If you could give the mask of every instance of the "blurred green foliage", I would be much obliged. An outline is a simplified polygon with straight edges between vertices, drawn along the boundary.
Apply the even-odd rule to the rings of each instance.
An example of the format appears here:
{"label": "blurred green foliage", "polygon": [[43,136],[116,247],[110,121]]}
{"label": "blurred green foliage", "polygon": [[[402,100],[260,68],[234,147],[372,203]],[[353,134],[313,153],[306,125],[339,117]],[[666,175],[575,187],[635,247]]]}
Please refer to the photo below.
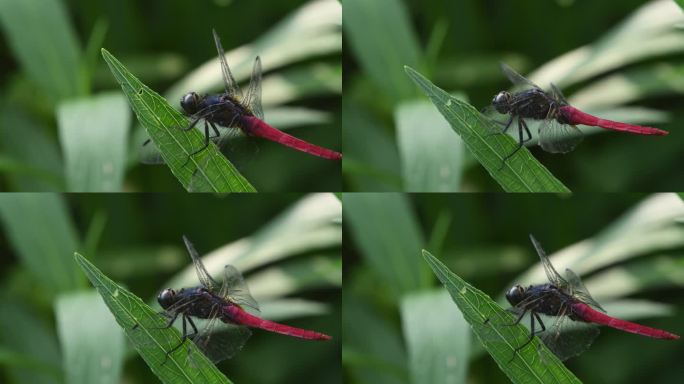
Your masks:
{"label": "blurred green foliage", "polygon": [[[420,194],[357,193],[344,195],[345,234],[344,251],[343,372],[348,383],[465,382],[505,383],[510,381],[484,350],[442,285],[438,283],[421,253],[421,249],[427,250],[461,278],[507,307],[503,293],[514,284],[528,285],[546,281],[539,259],[528,239],[530,232],[539,240],[559,272],[569,267],[581,276],[593,296],[611,315],[682,334],[684,274],[684,203],[677,194],[640,195],[636,194],[513,195],[493,194]],[[676,383],[684,373],[679,357],[684,350],[680,342],[649,339],[603,327],[600,336],[587,352],[566,362],[566,366],[583,382],[618,383]]]}
{"label": "blurred green foliage", "polygon": [[[211,29],[215,28],[221,37],[237,81],[244,82],[255,56],[260,53],[264,66],[263,98],[266,121],[280,129],[292,129],[295,136],[325,147],[339,148],[341,123],[341,5],[333,0],[288,0],[276,2],[211,1],[197,2],[169,1],[5,0],[0,2],[0,24],[3,34],[0,52],[0,190],[16,191],[183,191],[167,167],[142,165],[138,160],[145,133],[122,98],[113,97],[111,93],[121,94],[120,88],[100,56],[100,48],[105,47],[144,83],[166,97],[176,108],[181,94],[190,91],[205,93],[223,90]],[[328,191],[341,189],[340,164],[312,157],[263,140],[236,139],[225,153],[247,179],[260,191]]]}
{"label": "blurred green foliage", "polygon": [[[344,3],[344,56],[345,86],[343,131],[345,155],[343,170],[345,191],[443,191],[446,184],[454,191],[499,191],[500,187],[461,145],[445,150],[443,135],[432,133],[437,128],[420,126],[434,123],[435,115],[425,111],[424,124],[416,123],[416,117],[398,113],[403,103],[426,99],[401,69],[407,65],[424,75],[439,87],[468,100],[479,109],[489,105],[493,96],[510,85],[498,68],[499,61],[505,62],[543,87],[552,81],[562,87],[572,104],[602,117],[655,126],[671,131],[668,137],[647,137],[623,134],[587,129],[588,138],[569,155],[555,155],[531,148],[535,156],[571,191],[670,191],[684,188],[678,165],[684,160],[681,150],[684,136],[678,128],[684,120],[680,109],[684,68],[680,57],[684,49],[681,25],[684,19],[681,9],[672,0],[603,2],[557,1],[534,0],[525,2],[464,0],[460,1],[428,0],[349,0]],[[429,139],[415,140],[415,146],[425,147],[433,137],[433,150],[419,166],[415,155],[420,149],[410,148],[400,134],[407,123],[419,132],[429,132]],[[441,180],[425,176],[427,167],[436,168],[435,159],[451,162]],[[452,160],[462,154],[465,160]],[[408,123],[397,120],[410,117]]]}
{"label": "blurred green foliage", "polygon": [[325,332],[334,338],[329,342],[308,342],[256,330],[242,351],[217,367],[232,381],[268,383],[303,382],[340,383],[342,273],[341,248],[341,203],[333,194],[295,195],[235,195],[222,197],[180,194],[130,195],[69,195],[16,193],[0,195],[0,253],[0,371],[0,381],[11,383],[93,382],[93,376],[101,382],[147,383],[156,380],[150,369],[125,341],[124,333],[74,260],[74,251],[82,254],[107,276],[157,308],[156,296],[161,289],[196,286],[197,280],[181,238],[184,233],[193,241],[210,273],[217,277],[225,264],[232,264],[243,273],[264,317],[296,326]]}

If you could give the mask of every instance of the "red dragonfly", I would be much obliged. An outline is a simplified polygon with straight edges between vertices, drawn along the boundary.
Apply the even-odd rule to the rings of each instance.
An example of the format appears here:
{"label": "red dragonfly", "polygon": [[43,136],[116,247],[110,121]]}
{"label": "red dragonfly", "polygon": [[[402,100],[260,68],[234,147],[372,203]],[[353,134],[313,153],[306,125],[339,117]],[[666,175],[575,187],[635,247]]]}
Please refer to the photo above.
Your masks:
{"label": "red dragonfly", "polygon": [[518,132],[518,146],[515,151],[505,157],[504,162],[516,153],[532,136],[525,119],[541,120],[542,124],[538,127],[539,137],[539,144],[545,151],[553,153],[565,153],[573,150],[582,139],[584,135],[575,125],[583,125],[600,127],[606,129],[642,135],[668,135],[667,131],[651,127],[628,124],[600,118],[581,111],[569,104],[561,92],[555,85],[551,83],[551,92],[545,92],[538,86],[515,71],[505,64],[501,64],[501,70],[512,83],[526,89],[516,92],[501,91],[494,96],[491,107],[498,113],[511,115],[507,122],[496,122],[503,126],[503,130],[497,130],[497,133],[505,133],[516,120]]}
{"label": "red dragonfly", "polygon": [[[188,156],[188,160],[206,149],[213,139],[220,148],[224,145],[230,135],[221,135],[217,126],[228,128],[237,128],[247,136],[263,138],[311,155],[331,160],[342,160],[342,154],[307,142],[285,133],[265,123],[261,102],[262,65],[259,56],[255,59],[250,82],[244,95],[237,84],[227,63],[222,45],[216,31],[212,29],[215,45],[217,50],[222,72],[225,93],[210,95],[200,95],[194,92],[187,93],[181,99],[180,104],[184,111],[191,119],[190,125],[182,130],[191,131],[200,121],[204,121],[204,145],[193,152]],[[162,161],[158,154],[152,153],[147,155],[143,152],[143,163],[157,163]],[[149,139],[144,144],[149,144]]]}
{"label": "red dragonfly", "polygon": [[[526,343],[516,348],[516,352],[531,342],[538,333],[542,340],[562,361],[584,352],[598,335],[599,331],[597,325],[603,325],[627,332],[658,339],[679,340],[679,336],[672,333],[608,316],[604,310],[591,296],[578,276],[571,269],[566,269],[566,279],[555,270],[541,246],[531,234],[531,240],[540,258],[548,279],[549,283],[530,286],[526,288],[517,285],[509,289],[505,296],[512,307],[510,311],[519,315],[514,324],[518,324],[525,315],[529,313],[530,323],[530,337]],[[546,328],[539,314],[557,318],[552,327]],[[542,330],[536,329],[537,323]]]}
{"label": "red dragonfly", "polygon": [[[248,327],[255,328],[307,340],[328,340],[332,338],[325,334],[281,324],[261,318],[258,314],[258,304],[252,296],[242,276],[236,268],[230,265],[225,266],[222,284],[216,281],[208,272],[191,242],[183,235],[186,247],[191,257],[201,285],[193,288],[184,288],[177,291],[169,288],[163,290],[158,296],[158,302],[165,311],[161,314],[168,319],[167,325],[161,328],[170,328],[178,318],[182,317],[182,342],[167,352],[166,357],[182,346],[187,339],[191,339],[213,362],[218,362],[232,356],[241,349],[251,334]],[[205,320],[206,324],[200,331],[192,318]]]}

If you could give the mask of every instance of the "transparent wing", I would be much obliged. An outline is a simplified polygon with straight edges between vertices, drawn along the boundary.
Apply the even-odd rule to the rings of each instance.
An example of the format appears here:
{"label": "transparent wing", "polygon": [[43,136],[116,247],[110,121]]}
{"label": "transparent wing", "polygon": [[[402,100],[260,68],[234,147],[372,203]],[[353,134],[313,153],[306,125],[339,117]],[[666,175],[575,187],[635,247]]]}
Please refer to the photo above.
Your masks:
{"label": "transparent wing", "polygon": [[549,282],[561,289],[564,289],[570,285],[555,269],[548,258],[541,246],[539,242],[530,233],[529,237],[532,242],[534,247],[540,258]]}
{"label": "transparent wing", "polygon": [[569,269],[566,269],[565,272],[567,281],[569,282],[572,296],[577,298],[583,302],[596,308],[600,310],[605,313],[606,311],[602,308],[598,302],[594,300],[587,289],[582,281],[579,276]]}
{"label": "transparent wing", "polygon": [[218,35],[213,28],[212,31],[219,59],[222,71],[225,89],[227,94],[236,98],[242,101],[242,95],[240,90],[231,72],[226,60],[224,51],[222,46]]}
{"label": "transparent wing", "polygon": [[230,324],[226,324],[220,321],[220,306],[215,306],[212,310],[210,317],[206,320],[194,320],[201,329],[201,330],[192,340],[203,353],[212,361],[216,363],[231,357],[241,350],[251,335],[251,331],[247,327]]}
{"label": "transparent wing", "polygon": [[259,314],[259,309],[258,304],[252,296],[246,283],[240,272],[233,265],[227,265],[224,269],[224,281],[219,295],[234,303],[239,305],[253,314]]}
{"label": "transparent wing", "polygon": [[500,63],[501,70],[504,74],[514,85],[518,86],[527,87],[531,87],[541,89],[540,87],[535,84],[518,73],[510,67],[504,63]]}
{"label": "transparent wing", "polygon": [[220,285],[217,281],[213,279],[204,266],[199,256],[193,245],[186,236],[182,236],[184,241],[187,249],[192,259],[198,278],[202,285],[210,290],[215,292],[220,289]]}
{"label": "transparent wing", "polygon": [[164,164],[165,162],[159,150],[154,142],[147,137],[145,137],[143,143],[142,141],[138,147],[138,158],[141,163],[146,164],[154,165],[155,164]]}
{"label": "transparent wing", "polygon": [[561,316],[555,317],[541,316],[542,321],[544,321],[547,326],[546,330],[539,335],[546,346],[557,356],[563,361],[580,354],[588,349],[600,332],[598,328],[594,324],[576,321],[572,321],[567,315],[570,309],[565,305],[561,312]]}
{"label": "transparent wing", "polygon": [[551,88],[551,92],[553,97],[563,105],[569,105],[569,104],[566,99],[562,92],[555,84],[552,83],[550,84]]}
{"label": "transparent wing", "polygon": [[574,149],[583,139],[583,134],[576,126],[567,124],[561,124],[556,119],[548,118],[543,121],[538,130],[539,134],[539,145],[546,151],[552,153],[567,153]]}
{"label": "transparent wing", "polygon": [[245,95],[244,103],[256,117],[263,120],[264,119],[261,101],[261,95],[262,91],[261,87],[262,83],[262,67],[260,57],[257,56],[255,60],[249,85]]}

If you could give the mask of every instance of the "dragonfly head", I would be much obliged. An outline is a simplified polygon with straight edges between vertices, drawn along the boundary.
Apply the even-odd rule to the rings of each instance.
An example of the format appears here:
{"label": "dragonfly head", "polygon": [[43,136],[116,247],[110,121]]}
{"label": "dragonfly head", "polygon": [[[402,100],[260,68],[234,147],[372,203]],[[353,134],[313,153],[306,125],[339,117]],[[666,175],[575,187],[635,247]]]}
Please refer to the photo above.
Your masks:
{"label": "dragonfly head", "polygon": [[525,288],[519,285],[515,285],[506,292],[505,296],[507,300],[512,306],[516,306],[519,303],[524,300],[525,296]]}
{"label": "dragonfly head", "polygon": [[169,288],[165,289],[159,294],[157,299],[159,303],[162,308],[167,309],[175,303],[177,299],[176,298],[176,292],[172,289]]}
{"label": "dragonfly head", "polygon": [[507,114],[510,110],[510,106],[511,94],[506,91],[502,91],[495,95],[492,101],[492,104],[497,111],[502,114]]}
{"label": "dragonfly head", "polygon": [[192,115],[196,113],[200,108],[200,96],[194,92],[190,92],[183,96],[180,102],[182,108],[187,114]]}

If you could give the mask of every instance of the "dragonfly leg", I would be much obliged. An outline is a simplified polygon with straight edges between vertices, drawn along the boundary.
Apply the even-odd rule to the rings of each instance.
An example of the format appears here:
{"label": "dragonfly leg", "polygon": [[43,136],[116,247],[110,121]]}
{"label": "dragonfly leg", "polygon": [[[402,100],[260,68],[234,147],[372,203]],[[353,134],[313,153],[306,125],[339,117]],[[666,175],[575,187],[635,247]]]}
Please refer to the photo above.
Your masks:
{"label": "dragonfly leg", "polygon": [[191,124],[186,128],[181,128],[181,130],[186,132],[192,130],[195,126],[201,119],[202,118],[194,118],[191,122]]}
{"label": "dragonfly leg", "polygon": [[[181,347],[184,344],[188,337],[186,324],[189,319],[186,315],[183,315],[182,320],[183,321],[182,326],[183,333],[182,334],[181,342],[173,348],[170,350],[166,352],[164,361],[162,365],[166,362],[170,354]],[[196,329],[193,323],[193,327],[196,331]]]}
{"label": "dragonfly leg", "polygon": [[209,123],[215,135],[215,136],[210,137],[213,138],[220,137],[220,133],[218,129],[217,128],[214,123],[210,122]]}
{"label": "dragonfly leg", "polygon": [[541,332],[545,330],[543,323],[540,322],[540,323],[542,327],[542,331],[535,331],[535,317],[539,320],[538,316],[535,312],[531,311],[530,320],[530,336],[526,342],[520,346],[515,349],[514,352],[513,356],[509,362],[513,360],[514,359],[516,354],[526,346],[534,340],[534,338],[535,334]]}
{"label": "dragonfly leg", "polygon": [[[518,137],[519,135],[518,145],[516,149],[502,160],[502,164],[499,170],[501,170],[505,164],[505,162],[518,152],[523,147],[525,143],[531,139],[531,135],[529,130],[526,124],[523,119],[519,117],[518,120]],[[528,139],[524,139],[523,134],[525,131],[528,135]]]}
{"label": "dragonfly leg", "polygon": [[536,332],[537,334],[546,331],[544,324],[539,316],[536,312],[533,312],[533,314],[535,317],[538,323],[541,327],[542,329]]}
{"label": "dragonfly leg", "polygon": [[[170,314],[164,311],[158,313],[168,319],[169,319],[167,324],[165,326],[159,327],[147,327],[150,329],[167,329],[171,327],[176,320],[179,314],[180,313]],[[140,324],[135,324],[133,328],[131,329],[133,330],[138,328]]]}
{"label": "dragonfly leg", "polygon": [[209,131],[209,126],[206,120],[205,121],[204,126],[205,136],[204,145],[200,148],[189,154],[183,166],[184,167],[189,161],[193,156],[205,150],[209,145],[210,139],[211,137]]}
{"label": "dragonfly leg", "polygon": [[[518,316],[516,320],[512,323],[508,324],[499,324],[497,325],[509,326],[513,326],[519,324],[521,320],[527,312],[527,310],[523,310]],[[490,320],[488,317],[484,322],[484,324],[488,324]],[[513,310],[513,308],[508,308],[507,311],[510,312],[514,313]]]}
{"label": "dragonfly leg", "polygon": [[491,120],[496,123],[504,127],[498,132],[489,133],[489,134],[485,136],[487,137],[495,135],[505,134],[507,132],[511,125],[513,120],[513,115],[510,115],[510,116],[507,122],[504,122],[492,119]]}

